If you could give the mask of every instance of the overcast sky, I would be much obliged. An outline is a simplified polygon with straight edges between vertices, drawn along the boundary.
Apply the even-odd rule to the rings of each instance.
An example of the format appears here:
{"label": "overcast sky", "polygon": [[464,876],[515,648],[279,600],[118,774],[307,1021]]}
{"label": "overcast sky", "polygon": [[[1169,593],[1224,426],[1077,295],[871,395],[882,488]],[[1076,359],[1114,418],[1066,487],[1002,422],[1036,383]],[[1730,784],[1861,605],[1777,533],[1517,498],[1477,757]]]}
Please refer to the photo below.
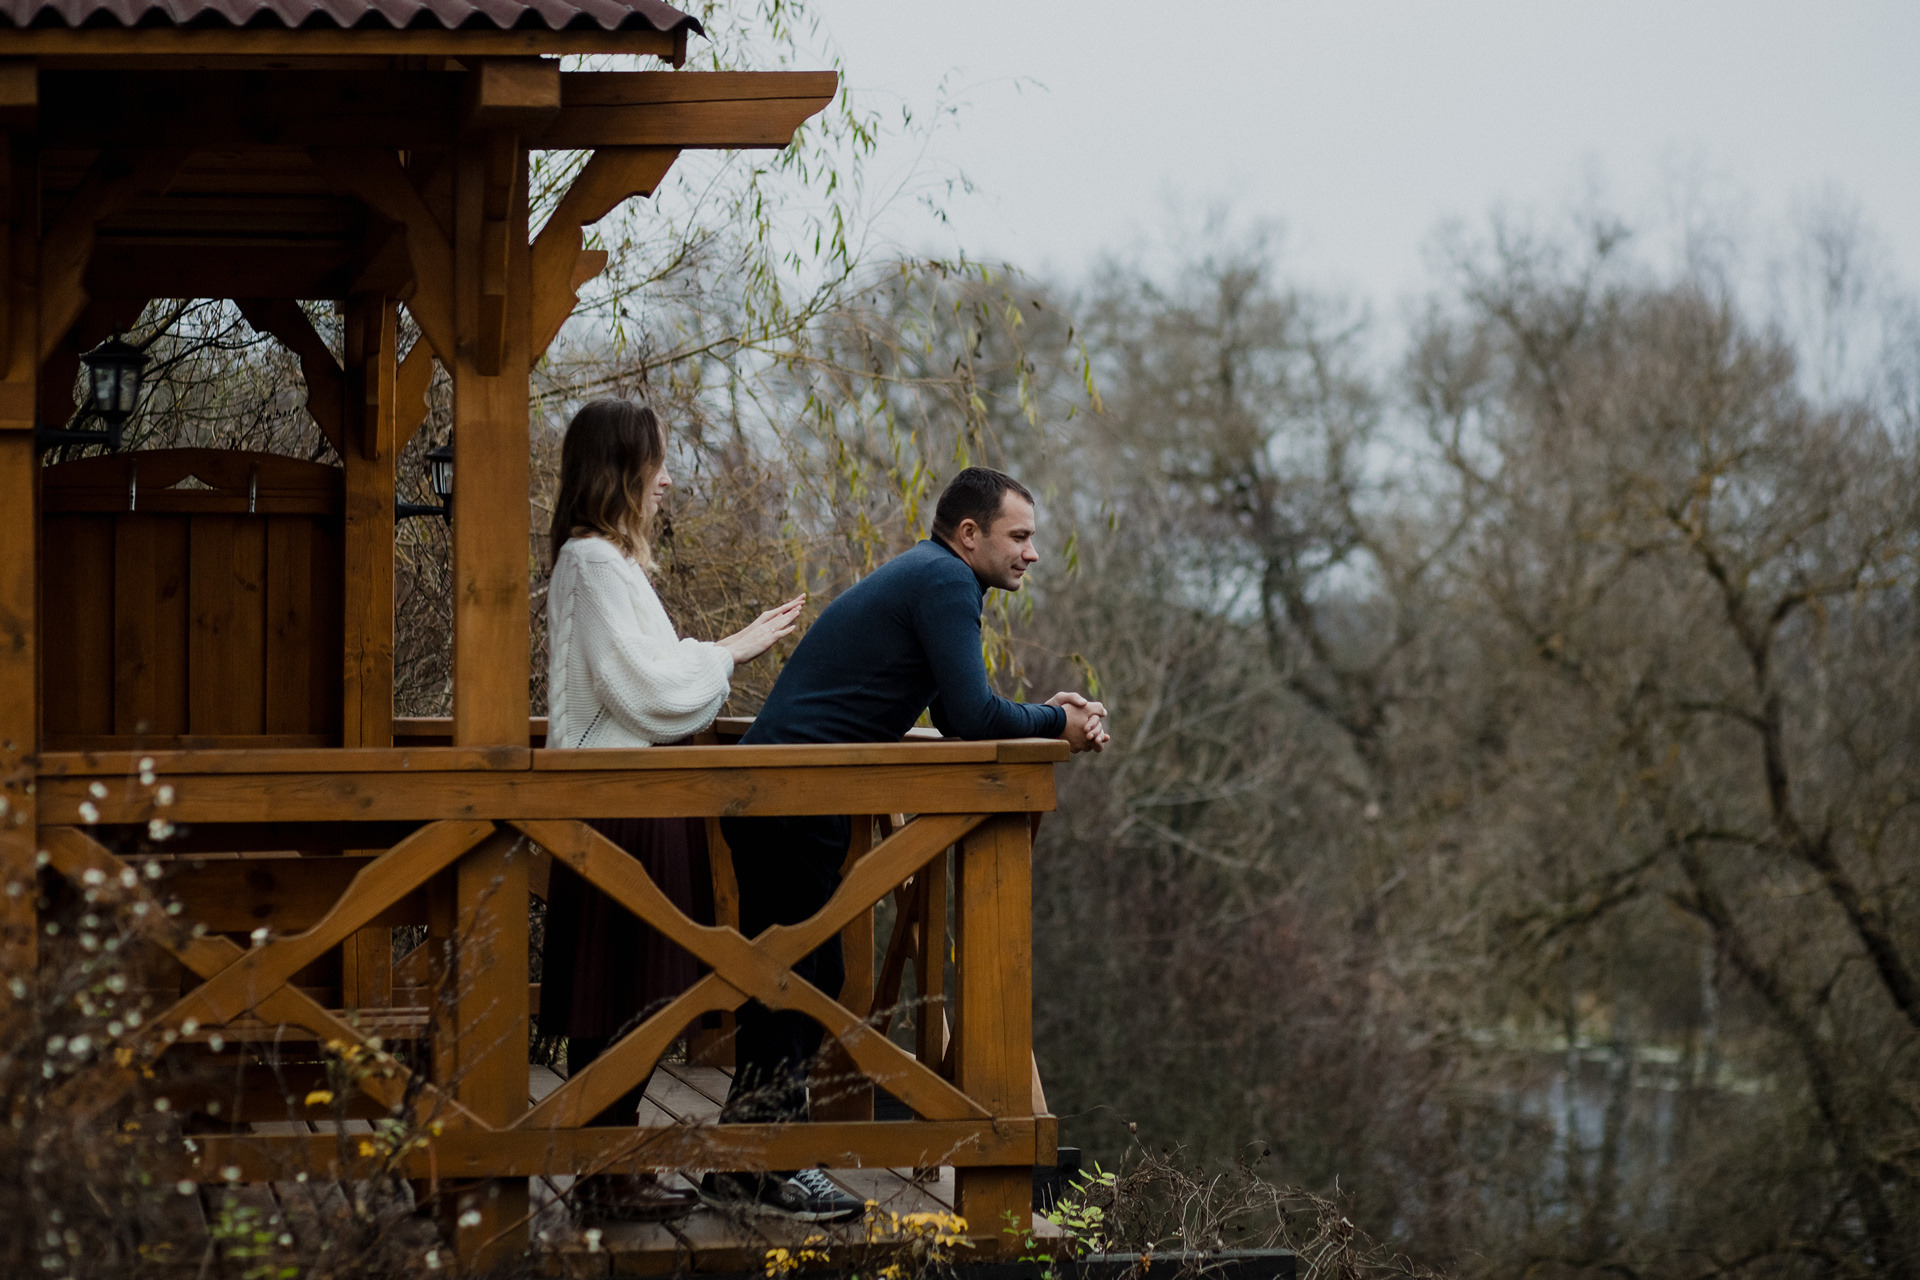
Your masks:
{"label": "overcast sky", "polygon": [[[1227,0],[1207,5],[1104,0],[813,0],[863,101],[896,117],[903,103],[925,113],[946,86],[964,110],[936,135],[919,171],[934,178],[962,170],[982,191],[949,204],[955,231],[946,233],[909,205],[896,206],[884,229],[906,249],[968,251],[1070,275],[1095,256],[1161,238],[1171,199],[1195,210],[1227,200],[1242,218],[1283,223],[1290,273],[1351,290],[1385,310],[1429,280],[1424,252],[1445,219],[1483,228],[1493,208],[1552,218],[1598,189],[1609,206],[1651,227],[1686,205],[1731,225],[1761,252],[1811,202],[1854,201],[1877,237],[1889,269],[1920,279],[1920,2],[1557,0]],[[913,162],[897,145],[887,163],[896,175]]]}

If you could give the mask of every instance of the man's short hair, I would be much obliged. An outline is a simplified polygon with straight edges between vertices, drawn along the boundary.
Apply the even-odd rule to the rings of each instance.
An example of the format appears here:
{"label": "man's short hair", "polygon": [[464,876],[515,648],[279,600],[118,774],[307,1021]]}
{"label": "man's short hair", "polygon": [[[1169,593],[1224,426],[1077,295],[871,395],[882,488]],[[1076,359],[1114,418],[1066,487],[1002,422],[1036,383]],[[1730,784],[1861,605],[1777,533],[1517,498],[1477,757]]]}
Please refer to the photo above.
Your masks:
{"label": "man's short hair", "polygon": [[958,473],[946,487],[938,501],[932,526],[933,536],[948,542],[954,537],[961,522],[970,518],[985,532],[990,532],[992,523],[999,512],[1006,492],[1016,493],[1030,504],[1035,504],[1032,493],[1017,480],[995,469],[971,466]]}

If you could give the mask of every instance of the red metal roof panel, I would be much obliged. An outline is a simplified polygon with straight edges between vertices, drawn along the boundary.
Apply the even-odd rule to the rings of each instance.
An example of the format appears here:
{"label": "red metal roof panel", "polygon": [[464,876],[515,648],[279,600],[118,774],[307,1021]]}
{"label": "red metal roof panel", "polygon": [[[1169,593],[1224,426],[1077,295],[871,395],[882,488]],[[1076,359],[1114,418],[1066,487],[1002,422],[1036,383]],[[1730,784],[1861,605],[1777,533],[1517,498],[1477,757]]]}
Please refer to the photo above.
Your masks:
{"label": "red metal roof panel", "polygon": [[523,28],[680,31],[704,32],[699,21],[659,0],[0,0],[0,29],[104,27],[108,28],[457,29],[487,28],[503,30]]}

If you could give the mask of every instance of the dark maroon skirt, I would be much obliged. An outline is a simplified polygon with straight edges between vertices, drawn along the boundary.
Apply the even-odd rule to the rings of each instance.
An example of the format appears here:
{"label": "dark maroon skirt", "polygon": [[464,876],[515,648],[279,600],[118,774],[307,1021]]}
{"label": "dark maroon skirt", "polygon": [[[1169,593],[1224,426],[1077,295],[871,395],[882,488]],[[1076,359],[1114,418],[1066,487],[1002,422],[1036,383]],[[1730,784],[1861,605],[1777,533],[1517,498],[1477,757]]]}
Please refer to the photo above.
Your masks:
{"label": "dark maroon skirt", "polygon": [[[551,868],[543,957],[540,1022],[542,1034],[576,1037],[612,1037],[630,1029],[694,983],[704,970],[694,957],[556,859]],[[704,818],[595,820],[589,824],[636,859],[666,897],[698,924],[714,923],[711,873]]]}

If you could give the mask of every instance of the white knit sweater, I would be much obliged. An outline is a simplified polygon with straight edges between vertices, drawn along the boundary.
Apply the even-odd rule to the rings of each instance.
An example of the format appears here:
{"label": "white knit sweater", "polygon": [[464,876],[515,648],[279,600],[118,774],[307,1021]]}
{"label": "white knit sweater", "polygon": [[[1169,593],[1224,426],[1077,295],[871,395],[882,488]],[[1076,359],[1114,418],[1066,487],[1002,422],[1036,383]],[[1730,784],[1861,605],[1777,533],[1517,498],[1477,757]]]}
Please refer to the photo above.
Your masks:
{"label": "white knit sweater", "polygon": [[678,739],[711,725],[728,696],[733,657],[718,644],[678,638],[644,571],[610,542],[597,537],[574,537],[562,546],[551,578],[547,602],[550,646],[548,747],[639,747]]}

